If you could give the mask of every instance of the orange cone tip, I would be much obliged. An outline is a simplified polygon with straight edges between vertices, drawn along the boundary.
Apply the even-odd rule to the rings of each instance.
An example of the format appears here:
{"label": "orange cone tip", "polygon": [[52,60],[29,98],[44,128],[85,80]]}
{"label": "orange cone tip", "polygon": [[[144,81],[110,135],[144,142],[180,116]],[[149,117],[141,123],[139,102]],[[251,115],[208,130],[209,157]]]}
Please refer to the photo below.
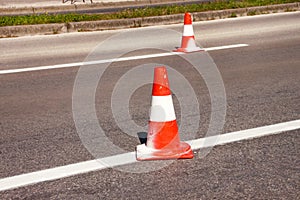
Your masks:
{"label": "orange cone tip", "polygon": [[147,141],[146,144],[138,145],[136,149],[136,159],[141,161],[144,160],[153,160],[176,159],[182,159],[193,158],[193,153],[191,148],[189,144],[180,141],[175,113],[166,69],[165,67],[157,67],[154,71],[154,78],[152,92],[152,103],[150,113],[150,121],[149,121]]}
{"label": "orange cone tip", "polygon": [[181,45],[182,46],[174,50],[176,52],[183,52],[187,53],[192,52],[202,51],[205,50],[201,48],[196,45],[195,40],[193,28],[192,23],[192,19],[191,14],[187,12],[184,17],[184,26],[182,38]]}

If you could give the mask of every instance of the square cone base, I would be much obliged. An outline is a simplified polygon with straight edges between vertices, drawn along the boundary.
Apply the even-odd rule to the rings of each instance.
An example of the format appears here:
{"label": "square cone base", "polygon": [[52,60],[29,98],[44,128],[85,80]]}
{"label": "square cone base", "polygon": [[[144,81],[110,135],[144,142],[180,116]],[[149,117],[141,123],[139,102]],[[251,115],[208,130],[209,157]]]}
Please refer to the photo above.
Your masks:
{"label": "square cone base", "polygon": [[176,48],[176,49],[172,51],[175,52],[181,52],[188,53],[195,52],[204,51],[204,49],[199,47],[191,48],[184,48],[178,47],[180,48]]}
{"label": "square cone base", "polygon": [[148,147],[144,144],[140,145],[137,146],[136,151],[136,158],[138,161],[151,160],[159,160],[178,159],[190,159],[194,157],[194,155],[190,145],[184,142],[180,142],[180,145],[175,149],[166,148],[157,150],[158,149],[153,149]]}

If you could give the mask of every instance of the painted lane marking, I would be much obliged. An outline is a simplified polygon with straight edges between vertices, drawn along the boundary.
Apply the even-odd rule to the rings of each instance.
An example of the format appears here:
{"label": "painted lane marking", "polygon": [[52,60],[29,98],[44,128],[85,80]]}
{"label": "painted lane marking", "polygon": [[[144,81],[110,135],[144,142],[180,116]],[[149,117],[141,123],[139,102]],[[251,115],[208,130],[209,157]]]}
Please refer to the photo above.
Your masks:
{"label": "painted lane marking", "polygon": [[[131,152],[108,157],[67,165],[43,170],[25,174],[18,175],[1,179],[0,180],[0,191],[3,191],[47,181],[55,180],[76,175],[90,172],[123,165],[128,164],[136,163],[135,152]],[[293,130],[300,129],[300,119],[297,120],[271,125],[250,129],[214,136],[187,141],[191,146],[193,150],[216,145],[221,145],[233,142],[270,135],[277,134],[284,132]]]}
{"label": "painted lane marking", "polygon": [[[181,52],[169,52],[167,53],[151,54],[138,56],[126,57],[110,59],[93,61],[85,62],[69,63],[65,64],[61,64],[45,66],[33,67],[16,69],[2,70],[0,70],[0,75],[26,72],[37,71],[43,70],[58,69],[63,68],[78,67],[82,66],[99,64],[115,62],[120,62],[127,61],[144,59],[151,58],[163,57],[176,55],[185,54]],[[204,50],[206,51],[210,51],[235,48],[246,47],[250,45],[246,44],[236,44],[234,45],[230,45],[214,47],[205,48]]]}
{"label": "painted lane marking", "polygon": [[234,45],[228,45],[224,46],[212,47],[205,48],[204,47],[205,51],[210,51],[221,50],[235,48],[246,47],[250,45],[248,44],[236,44]]}
{"label": "painted lane marking", "polygon": [[187,141],[186,142],[190,144],[192,149],[195,150],[202,148],[210,147],[216,145],[221,145],[234,142],[255,138],[271,135],[293,130],[300,129],[300,119],[298,120],[297,120],[281,123],[255,128],[244,130],[219,135]]}

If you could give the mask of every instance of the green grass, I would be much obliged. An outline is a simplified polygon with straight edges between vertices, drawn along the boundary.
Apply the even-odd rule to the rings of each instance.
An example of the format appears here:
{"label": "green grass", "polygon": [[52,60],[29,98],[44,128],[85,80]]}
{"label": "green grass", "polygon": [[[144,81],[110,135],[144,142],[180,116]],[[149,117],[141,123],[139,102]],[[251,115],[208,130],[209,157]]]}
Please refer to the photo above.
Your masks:
{"label": "green grass", "polygon": [[218,10],[240,8],[269,5],[286,3],[299,2],[299,0],[238,0],[217,0],[216,2],[210,3],[194,4],[190,5],[178,6],[175,5],[171,6],[164,6],[153,8],[133,9],[129,9],[121,11],[116,13],[104,14],[77,14],[73,13],[69,14],[42,14],[36,15],[14,16],[0,16],[0,26],[27,25],[39,24],[58,23],[64,23],[86,21],[106,20],[121,19],[155,16],[167,15],[176,14],[187,12],[200,12],[214,10]]}

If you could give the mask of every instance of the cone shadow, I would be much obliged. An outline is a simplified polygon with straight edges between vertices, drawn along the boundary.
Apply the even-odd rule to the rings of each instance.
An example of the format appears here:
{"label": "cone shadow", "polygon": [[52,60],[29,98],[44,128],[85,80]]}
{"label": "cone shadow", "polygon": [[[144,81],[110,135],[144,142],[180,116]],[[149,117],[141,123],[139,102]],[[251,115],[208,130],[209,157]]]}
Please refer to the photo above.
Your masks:
{"label": "cone shadow", "polygon": [[138,132],[137,134],[139,138],[141,144],[146,144],[147,140],[147,134],[149,133],[145,132]]}

